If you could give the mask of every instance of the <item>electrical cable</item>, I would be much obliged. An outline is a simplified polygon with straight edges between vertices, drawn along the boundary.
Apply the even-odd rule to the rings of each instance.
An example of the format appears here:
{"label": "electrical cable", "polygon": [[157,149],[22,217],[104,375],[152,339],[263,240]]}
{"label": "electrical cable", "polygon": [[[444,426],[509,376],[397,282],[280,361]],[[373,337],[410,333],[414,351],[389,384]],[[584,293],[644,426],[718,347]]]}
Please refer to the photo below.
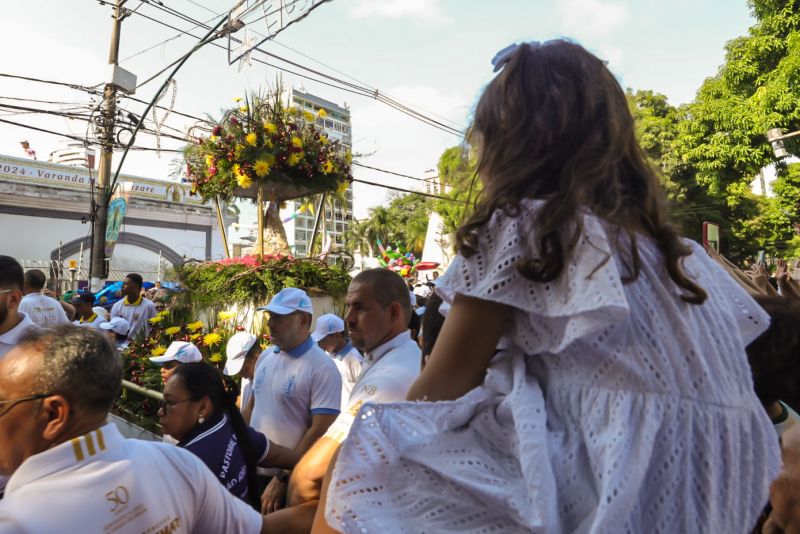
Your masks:
{"label": "electrical cable", "polygon": [[67,87],[72,89],[84,91],[93,94],[97,93],[96,89],[76,84],[72,84],[68,83],[36,78],[4,73],[0,73],[0,77],[10,78],[36,82],[41,83],[57,85]]}

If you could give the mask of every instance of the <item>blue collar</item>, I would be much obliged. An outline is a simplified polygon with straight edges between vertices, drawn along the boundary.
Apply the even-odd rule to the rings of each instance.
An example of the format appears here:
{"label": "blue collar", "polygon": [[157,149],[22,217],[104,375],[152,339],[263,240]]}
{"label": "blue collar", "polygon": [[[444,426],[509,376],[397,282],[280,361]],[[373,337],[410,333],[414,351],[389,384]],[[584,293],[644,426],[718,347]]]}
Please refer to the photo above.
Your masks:
{"label": "blue collar", "polygon": [[342,359],[350,352],[353,348],[352,342],[348,340],[346,344],[342,349],[342,350],[336,353],[336,357],[341,360]]}
{"label": "blue collar", "polygon": [[275,348],[274,352],[277,353],[284,352],[290,356],[297,358],[301,356],[307,352],[313,347],[315,343],[311,337],[309,336],[306,341],[294,348],[290,350],[285,351],[278,347]]}

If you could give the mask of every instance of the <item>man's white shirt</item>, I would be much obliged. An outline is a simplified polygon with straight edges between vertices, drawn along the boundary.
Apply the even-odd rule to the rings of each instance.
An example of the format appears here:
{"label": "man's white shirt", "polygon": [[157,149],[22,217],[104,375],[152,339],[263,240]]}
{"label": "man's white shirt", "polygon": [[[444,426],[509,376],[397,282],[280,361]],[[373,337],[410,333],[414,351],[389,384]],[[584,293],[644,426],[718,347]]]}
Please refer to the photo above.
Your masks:
{"label": "man's white shirt", "polygon": [[23,312],[18,312],[22,319],[16,326],[4,334],[0,334],[0,359],[15,346],[28,328],[36,326],[27,314]]}
{"label": "man's white shirt", "polygon": [[133,339],[143,328],[145,336],[149,335],[150,327],[149,319],[155,317],[156,313],[155,304],[148,299],[140,295],[139,299],[133,303],[128,303],[127,297],[125,297],[113,305],[109,318],[120,317],[125,318],[130,324],[129,338]]}
{"label": "man's white shirt", "polygon": [[104,318],[93,312],[92,315],[85,319],[78,319],[72,322],[75,326],[86,327],[93,328],[97,330],[101,330],[99,325],[105,322]]}
{"label": "man's white shirt", "polygon": [[364,355],[364,362],[361,373],[350,397],[347,410],[343,410],[327,431],[325,436],[341,443],[347,436],[363,403],[385,403],[405,400],[408,390],[421,372],[421,352],[418,346],[412,339],[409,331],[405,331]]}
{"label": "man's white shirt", "polygon": [[335,415],[340,412],[341,400],[341,375],[331,359],[310,337],[303,344],[288,352],[272,347],[266,349],[267,354],[260,357],[255,370],[252,386],[254,406],[250,422],[250,426],[267,436],[271,442],[290,448],[295,448],[311,425],[311,415],[322,414]]}
{"label": "man's white shirt", "polygon": [[55,325],[69,322],[67,315],[59,301],[51,297],[38,293],[31,293],[26,295],[21,299],[18,310],[27,314],[34,323],[40,326]]}
{"label": "man's white shirt", "polygon": [[200,459],[190,452],[175,446],[124,438],[112,422],[94,431],[29,458],[16,470],[9,481],[4,499],[0,503],[0,533],[101,532],[112,534],[171,533],[214,533],[226,532],[259,533],[263,522],[260,514],[228,491]]}
{"label": "man's white shirt", "polygon": [[361,372],[363,364],[363,358],[360,352],[348,341],[339,353],[329,354],[338,368],[342,378],[342,400],[341,407],[344,412],[348,407],[351,394]]}

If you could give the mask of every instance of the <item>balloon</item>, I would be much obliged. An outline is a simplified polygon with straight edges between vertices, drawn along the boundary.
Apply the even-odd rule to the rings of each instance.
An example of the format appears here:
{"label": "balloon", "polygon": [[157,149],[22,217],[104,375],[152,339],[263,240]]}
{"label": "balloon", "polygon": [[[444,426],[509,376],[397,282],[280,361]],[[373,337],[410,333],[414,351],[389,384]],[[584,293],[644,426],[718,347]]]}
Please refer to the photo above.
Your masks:
{"label": "balloon", "polygon": [[432,270],[437,268],[440,264],[437,262],[420,262],[415,265],[416,270],[420,271],[427,270]]}
{"label": "balloon", "polygon": [[400,270],[400,274],[405,277],[409,275],[410,271],[408,267],[404,267]]}

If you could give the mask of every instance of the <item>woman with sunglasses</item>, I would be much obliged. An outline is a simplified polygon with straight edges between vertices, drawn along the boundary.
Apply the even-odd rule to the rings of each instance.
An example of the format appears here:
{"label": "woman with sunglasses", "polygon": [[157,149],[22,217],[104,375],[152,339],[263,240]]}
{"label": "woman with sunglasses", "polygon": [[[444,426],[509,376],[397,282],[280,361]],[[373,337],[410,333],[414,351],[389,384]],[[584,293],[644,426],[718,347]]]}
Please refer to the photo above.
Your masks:
{"label": "woman with sunglasses", "polygon": [[217,370],[203,363],[186,363],[177,367],[167,381],[164,390],[164,400],[159,411],[160,422],[165,432],[178,441],[177,446],[185,448],[200,457],[230,492],[260,511],[260,498],[256,477],[256,467],[292,468],[300,458],[294,451],[269,442],[267,437],[251,428],[245,423],[235,402],[238,395],[238,389],[234,384],[231,390],[226,389],[222,376]]}

